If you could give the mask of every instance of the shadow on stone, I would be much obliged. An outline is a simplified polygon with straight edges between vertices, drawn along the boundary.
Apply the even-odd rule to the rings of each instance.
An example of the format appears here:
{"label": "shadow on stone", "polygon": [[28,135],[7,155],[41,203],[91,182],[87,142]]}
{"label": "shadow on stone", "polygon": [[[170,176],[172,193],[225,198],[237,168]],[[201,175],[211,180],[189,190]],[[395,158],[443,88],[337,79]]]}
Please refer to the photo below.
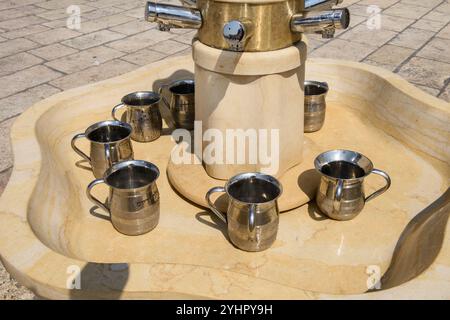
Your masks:
{"label": "shadow on stone", "polygon": [[129,267],[127,263],[97,263],[89,262],[84,267],[79,274],[78,279],[74,279],[73,285],[73,289],[70,290],[70,299],[107,299],[112,300],[119,299],[122,294],[129,277]]}

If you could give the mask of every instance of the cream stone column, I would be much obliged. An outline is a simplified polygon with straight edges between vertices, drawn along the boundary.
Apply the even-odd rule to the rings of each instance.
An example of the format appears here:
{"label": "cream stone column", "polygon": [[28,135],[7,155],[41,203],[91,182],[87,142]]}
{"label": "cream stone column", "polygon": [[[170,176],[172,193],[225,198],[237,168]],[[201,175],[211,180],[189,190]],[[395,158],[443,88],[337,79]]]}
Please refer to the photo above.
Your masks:
{"label": "cream stone column", "polygon": [[[196,97],[196,120],[202,122],[203,133],[209,129],[215,129],[213,133],[222,132],[223,141],[203,141],[202,147],[203,155],[209,151],[223,142],[223,159],[226,163],[226,145],[234,142],[234,152],[236,161],[237,139],[227,138],[226,129],[255,129],[258,134],[257,158],[256,163],[249,156],[249,150],[255,150],[247,138],[245,142],[245,162],[241,164],[209,163],[203,159],[203,163],[207,173],[212,177],[218,179],[226,179],[238,173],[246,171],[260,171],[279,176],[302,161],[303,131],[303,106],[304,96],[303,87],[305,72],[306,45],[302,42],[284,49],[264,52],[234,52],[215,49],[196,41],[193,45],[193,56],[195,64]],[[266,139],[260,139],[260,129],[265,129],[269,142],[266,149]],[[278,154],[271,154],[272,143],[278,143]],[[270,156],[264,160],[272,160],[270,165],[259,156],[260,151]],[[272,140],[271,136],[278,129],[279,141]],[[196,143],[201,140],[196,136]]]}

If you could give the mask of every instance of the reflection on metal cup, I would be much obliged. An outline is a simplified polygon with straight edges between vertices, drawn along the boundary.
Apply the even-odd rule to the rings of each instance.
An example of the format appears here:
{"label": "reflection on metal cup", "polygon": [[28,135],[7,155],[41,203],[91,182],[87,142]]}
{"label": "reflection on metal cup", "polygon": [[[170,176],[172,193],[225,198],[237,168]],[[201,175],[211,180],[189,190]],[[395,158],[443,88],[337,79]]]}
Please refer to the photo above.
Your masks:
{"label": "reflection on metal cup", "polygon": [[[277,200],[282,192],[282,186],[274,177],[260,173],[244,173],[233,177],[226,183],[225,187],[217,187],[210,189],[206,195],[206,199],[211,209],[223,222],[227,224],[229,238],[234,245],[239,248],[246,251],[262,251],[269,248],[276,240],[279,222],[279,212]],[[220,212],[213,203],[211,199],[211,195],[216,192],[224,192],[228,195],[229,199],[228,209],[226,215]]]}
{"label": "reflection on metal cup", "polygon": [[[99,178],[103,176],[104,172],[114,164],[121,161],[133,159],[133,151],[130,137],[132,132],[132,128],[129,124],[119,121],[115,121],[109,120],[96,123],[87,128],[85,132],[76,135],[72,138],[71,145],[74,151],[84,159],[89,162],[95,177]],[[89,155],[86,154],[77,147],[74,143],[81,138],[87,138],[90,142],[90,151]]]}
{"label": "reflection on metal cup", "polygon": [[328,84],[324,82],[312,81],[305,81],[304,90],[305,94],[304,109],[304,132],[313,132],[317,131],[321,129],[323,125],[325,120],[326,106],[326,96],[328,92]]}
{"label": "reflection on metal cup", "polygon": [[151,91],[141,91],[128,94],[122,98],[122,102],[114,107],[112,110],[112,117],[117,121],[116,112],[124,107],[125,111],[122,116],[122,121],[129,123],[132,128],[131,138],[136,141],[141,142],[148,142],[156,140],[160,137],[162,130],[162,117],[159,108],[159,103],[161,99],[159,94]]}
{"label": "reflection on metal cup", "polygon": [[176,127],[191,130],[194,128],[195,114],[195,82],[191,79],[186,79],[182,80],[178,80],[166,85],[163,85],[160,89],[160,95],[165,87],[170,93],[170,103],[162,95],[162,100],[169,109]]}
{"label": "reflection on metal cup", "polygon": [[[160,211],[160,205],[159,194],[156,181],[159,176],[159,169],[152,163],[140,160],[131,160],[118,163],[105,172],[103,178],[92,181],[88,186],[86,190],[87,197],[95,204],[110,214],[113,226],[120,232],[127,235],[138,235],[146,233],[154,229],[157,225],[159,221]],[[109,188],[109,195],[106,204],[91,195],[91,190],[96,184],[105,183]]]}

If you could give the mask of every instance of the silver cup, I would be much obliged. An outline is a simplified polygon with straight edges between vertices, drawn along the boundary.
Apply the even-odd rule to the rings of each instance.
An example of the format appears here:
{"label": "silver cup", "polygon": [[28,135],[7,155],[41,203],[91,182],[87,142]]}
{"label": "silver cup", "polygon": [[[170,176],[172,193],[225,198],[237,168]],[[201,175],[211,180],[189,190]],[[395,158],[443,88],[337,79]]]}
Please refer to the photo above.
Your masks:
{"label": "silver cup", "polygon": [[[131,126],[128,124],[123,122],[110,120],[112,121],[104,121],[96,123],[87,128],[85,132],[76,135],[72,138],[71,145],[74,151],[84,159],[90,163],[94,176],[97,178],[103,177],[104,172],[114,164],[121,161],[133,159],[133,150],[130,138],[132,130]],[[81,138],[87,138],[90,142],[90,154],[89,156],[82,151],[75,145],[76,141]]]}
{"label": "silver cup", "polygon": [[305,81],[304,86],[304,91],[305,95],[304,102],[304,132],[314,132],[320,130],[324,124],[326,111],[326,96],[329,90],[327,82],[309,81]]}
{"label": "silver cup", "polygon": [[122,121],[129,123],[132,128],[131,138],[136,141],[141,142],[148,142],[156,140],[160,137],[162,130],[162,117],[159,108],[159,103],[161,99],[159,94],[151,91],[142,91],[131,93],[123,97],[121,103],[115,106],[112,110],[112,116],[115,120],[119,120],[116,116],[116,112],[120,109],[126,109],[122,116]]}
{"label": "silver cup", "polygon": [[[138,235],[146,233],[155,228],[159,222],[160,210],[159,192],[156,183],[159,174],[159,170],[154,164],[140,160],[123,161],[116,164],[106,171],[103,178],[92,181],[88,186],[86,190],[87,197],[90,201],[110,214],[112,225],[120,232],[127,235]],[[91,194],[91,189],[101,183],[105,183],[109,188],[109,194],[107,202],[103,203]]]}
{"label": "silver cup", "polygon": [[161,86],[159,93],[161,94],[164,88],[168,88],[170,94],[170,103],[162,96],[162,100],[169,109],[176,127],[191,130],[194,128],[195,114],[195,82],[191,79],[187,79],[183,80],[178,80],[169,84]]}
{"label": "silver cup", "polygon": [[[329,217],[336,220],[350,220],[357,216],[362,210],[366,202],[371,200],[388,190],[391,184],[391,180],[388,174],[383,171],[373,168],[372,162],[365,156],[357,152],[346,150],[331,150],[321,154],[316,158],[314,162],[316,170],[321,174],[321,181],[316,196],[316,202],[320,210]],[[382,176],[386,181],[386,185],[370,195],[366,197],[364,190],[364,179],[372,173]]]}
{"label": "silver cup", "polygon": [[[210,189],[206,195],[206,199],[211,209],[223,222],[227,224],[228,234],[231,241],[236,247],[246,251],[262,251],[269,248],[276,240],[279,222],[279,212],[277,200],[282,192],[282,186],[274,177],[258,173],[243,173],[233,177],[226,183],[225,187],[217,187]],[[225,192],[228,196],[229,200],[227,214],[225,215],[216,208],[211,199],[211,195],[216,192]]]}

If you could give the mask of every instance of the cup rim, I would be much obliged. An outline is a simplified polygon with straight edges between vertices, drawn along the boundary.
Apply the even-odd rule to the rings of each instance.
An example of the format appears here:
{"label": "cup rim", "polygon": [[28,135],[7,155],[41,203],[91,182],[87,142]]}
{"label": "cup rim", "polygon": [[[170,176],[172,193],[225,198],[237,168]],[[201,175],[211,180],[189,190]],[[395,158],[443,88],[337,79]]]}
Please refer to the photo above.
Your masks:
{"label": "cup rim", "polygon": [[304,90],[305,92],[305,97],[315,97],[325,95],[328,93],[329,89],[328,83],[314,80],[305,80],[304,83],[304,87],[309,86],[313,86],[321,88],[324,92],[317,94],[311,94],[307,95],[306,93],[306,89]]}
{"label": "cup rim", "polygon": [[[132,133],[132,129],[131,125],[125,122],[120,121],[116,120],[104,120],[106,121],[101,121],[93,124],[88,127],[85,131],[85,138],[91,142],[99,144],[107,144],[116,143],[127,139],[130,138],[130,137]],[[104,126],[109,126],[107,125],[112,125],[126,128],[130,132],[128,132],[127,136],[117,140],[106,142],[102,142],[93,140],[89,138],[90,133]]]}
{"label": "cup rim", "polygon": [[[147,187],[153,183],[158,179],[160,175],[160,171],[158,167],[154,164],[150,162],[143,160],[127,160],[125,161],[121,161],[115,164],[105,171],[103,177],[104,182],[110,187],[115,189],[122,190],[135,190]],[[112,174],[120,170],[129,166],[144,167],[151,170],[155,172],[155,176],[152,181],[142,186],[135,188],[121,188],[111,185],[108,181],[108,177]]]}
{"label": "cup rim", "polygon": [[[226,183],[224,188],[228,196],[235,201],[243,204],[256,205],[266,204],[275,201],[281,196],[283,192],[283,188],[281,183],[274,177],[270,175],[258,172],[246,172],[244,173],[240,173],[235,175],[229,179]],[[245,178],[249,178],[254,177],[264,180],[269,183],[274,184],[279,190],[278,195],[274,198],[270,200],[262,202],[250,202],[242,201],[232,196],[229,192],[229,188],[235,183]]]}
{"label": "cup rim", "polygon": [[[171,94],[176,95],[182,96],[189,95],[193,95],[195,94],[195,80],[193,79],[180,79],[174,81],[169,84],[168,88]],[[186,83],[194,86],[194,91],[190,93],[174,93],[172,89],[177,86],[185,83]]]}
{"label": "cup rim", "polygon": [[[136,92],[129,93],[122,97],[121,102],[125,105],[132,108],[136,108],[155,105],[160,102],[161,98],[161,95],[156,92],[152,91],[134,91]],[[154,102],[148,104],[138,105],[131,104],[127,103],[127,99],[132,99],[139,95],[146,95],[150,97],[150,98],[154,97],[158,99]]]}
{"label": "cup rim", "polygon": [[[335,180],[354,181],[363,179],[369,175],[370,175],[374,167],[372,161],[368,157],[363,154],[356,151],[349,150],[345,149],[334,149],[323,152],[316,157],[314,161],[314,165],[317,172],[326,177]],[[341,160],[337,159],[335,161],[343,161],[351,163],[359,166],[363,170],[365,174],[363,176],[355,178],[340,178],[331,176],[326,174],[321,171],[322,167],[327,163],[333,162],[333,161],[329,161],[325,163],[321,164],[321,160],[320,159],[332,153],[348,154],[352,155],[354,159],[362,160],[367,162],[367,168],[361,167],[357,163],[349,161],[342,159]]]}

